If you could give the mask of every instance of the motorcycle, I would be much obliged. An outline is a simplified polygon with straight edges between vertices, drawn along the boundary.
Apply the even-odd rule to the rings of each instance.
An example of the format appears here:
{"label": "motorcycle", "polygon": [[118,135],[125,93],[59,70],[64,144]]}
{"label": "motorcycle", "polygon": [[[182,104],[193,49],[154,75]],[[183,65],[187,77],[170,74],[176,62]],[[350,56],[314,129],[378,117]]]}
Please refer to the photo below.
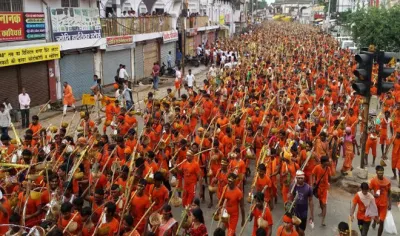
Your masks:
{"label": "motorcycle", "polygon": [[186,56],[185,57],[185,64],[191,65],[195,67],[199,67],[200,65],[200,61],[198,57],[196,56],[192,56],[188,55]]}
{"label": "motorcycle", "polygon": [[163,62],[159,72],[159,76],[163,76],[165,74],[166,70],[166,66],[164,62]]}
{"label": "motorcycle", "polygon": [[176,72],[175,69],[171,68],[168,68],[164,62],[163,62],[161,67],[160,70],[160,76],[164,76],[164,75],[166,76],[175,77]]}

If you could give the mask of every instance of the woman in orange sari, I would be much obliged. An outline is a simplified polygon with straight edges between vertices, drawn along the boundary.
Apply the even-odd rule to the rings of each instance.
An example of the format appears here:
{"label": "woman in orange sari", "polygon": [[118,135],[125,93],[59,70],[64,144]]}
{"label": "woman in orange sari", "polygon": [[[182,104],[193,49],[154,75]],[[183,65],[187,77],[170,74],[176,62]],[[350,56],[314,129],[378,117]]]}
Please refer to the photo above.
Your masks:
{"label": "woman in orange sari", "polygon": [[345,134],[343,138],[343,142],[344,162],[341,171],[341,173],[345,176],[347,171],[352,170],[352,162],[354,158],[354,152],[355,146],[357,149],[357,155],[360,155],[359,147],[356,140],[354,135],[352,135],[352,132],[351,127],[346,127],[345,132]]}

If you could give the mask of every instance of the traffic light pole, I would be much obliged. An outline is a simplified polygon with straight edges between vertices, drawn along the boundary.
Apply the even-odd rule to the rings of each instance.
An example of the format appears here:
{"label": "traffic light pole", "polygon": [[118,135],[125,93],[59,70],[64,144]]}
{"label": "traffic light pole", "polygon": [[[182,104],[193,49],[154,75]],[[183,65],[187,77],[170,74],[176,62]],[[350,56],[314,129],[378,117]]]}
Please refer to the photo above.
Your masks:
{"label": "traffic light pole", "polygon": [[368,155],[365,150],[366,144],[368,137],[368,132],[369,112],[369,108],[371,96],[368,96],[364,98],[363,109],[364,114],[363,115],[363,129],[361,139],[361,159],[360,166],[362,169],[365,168],[365,161],[368,157]]}

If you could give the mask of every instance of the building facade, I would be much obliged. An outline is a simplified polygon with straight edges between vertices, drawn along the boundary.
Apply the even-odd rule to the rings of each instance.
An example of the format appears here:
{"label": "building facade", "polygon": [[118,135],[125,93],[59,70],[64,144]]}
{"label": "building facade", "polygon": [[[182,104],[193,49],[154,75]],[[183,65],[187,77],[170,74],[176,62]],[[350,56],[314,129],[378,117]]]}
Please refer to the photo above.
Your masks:
{"label": "building facade", "polygon": [[[137,80],[150,76],[153,63],[158,62],[167,64],[167,56],[170,51],[174,62],[176,53],[182,33],[177,24],[181,21],[182,1],[155,0],[151,1],[123,0],[10,0],[10,3],[0,4],[0,84],[0,100],[7,98],[14,107],[18,107],[17,97],[24,86],[32,97],[32,105],[44,104],[49,101],[55,101],[62,98],[63,82],[68,82],[73,87],[75,98],[80,99],[83,94],[88,93],[94,82],[93,75],[97,75],[104,86],[114,83],[117,69],[120,64],[125,65],[131,80]],[[188,0],[189,16],[186,20],[187,50],[191,54],[196,45],[204,43],[211,45],[219,36],[219,31],[228,30],[228,36],[234,32],[235,13],[230,2],[205,0],[196,1]],[[142,14],[153,12],[157,14],[142,16]]]}

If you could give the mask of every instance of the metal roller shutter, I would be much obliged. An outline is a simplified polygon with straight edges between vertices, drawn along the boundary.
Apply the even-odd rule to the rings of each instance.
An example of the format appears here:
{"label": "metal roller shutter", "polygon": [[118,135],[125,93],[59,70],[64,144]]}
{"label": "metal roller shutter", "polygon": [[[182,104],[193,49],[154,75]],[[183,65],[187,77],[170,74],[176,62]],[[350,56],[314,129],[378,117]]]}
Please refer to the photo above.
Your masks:
{"label": "metal roller shutter", "polygon": [[193,47],[194,43],[194,37],[187,37],[186,40],[186,55],[191,55],[191,56],[195,55],[195,47]]}
{"label": "metal roller shutter", "polygon": [[167,56],[169,52],[170,51],[171,51],[172,59],[172,66],[176,65],[175,64],[176,56],[176,42],[169,42],[171,43],[162,44],[161,47],[161,66],[163,62],[167,67],[168,65],[167,60]]}
{"label": "metal roller shutter", "polygon": [[48,71],[47,62],[42,62],[38,63],[32,63],[21,65],[21,81],[22,87],[25,87],[30,96],[31,100],[31,105],[33,106],[47,103],[50,97],[49,92],[49,88]]}
{"label": "metal roller shutter", "polygon": [[144,77],[146,77],[151,76],[153,64],[158,61],[159,61],[159,52],[158,43],[156,42],[149,42],[143,46],[144,67]]}
{"label": "metal roller shutter", "polygon": [[[19,109],[18,95],[19,93],[18,87],[17,70],[17,66],[10,66],[8,67],[2,67],[0,70],[0,101],[2,101],[6,98],[8,98],[8,101],[12,104],[12,108]],[[27,93],[31,94],[30,93],[29,88],[27,88]]]}
{"label": "metal roller shutter", "polygon": [[[94,64],[94,58],[93,53],[84,53],[82,54],[66,55],[60,59],[60,71],[61,79],[62,83],[67,82],[71,85],[76,100],[81,100],[82,94],[86,93],[90,93],[90,88],[93,84]],[[114,71],[116,72],[116,68]]]}
{"label": "metal roller shutter", "polygon": [[114,77],[116,76],[116,72],[120,64],[122,64],[126,65],[126,68],[128,75],[131,75],[131,51],[132,50],[128,49],[127,50],[113,51],[107,51],[103,53],[103,84],[106,85],[114,83],[115,81]]}
{"label": "metal roller shutter", "polygon": [[141,44],[137,45],[136,44],[135,51],[134,59],[135,81],[144,77],[144,64],[143,49],[143,45]]}

